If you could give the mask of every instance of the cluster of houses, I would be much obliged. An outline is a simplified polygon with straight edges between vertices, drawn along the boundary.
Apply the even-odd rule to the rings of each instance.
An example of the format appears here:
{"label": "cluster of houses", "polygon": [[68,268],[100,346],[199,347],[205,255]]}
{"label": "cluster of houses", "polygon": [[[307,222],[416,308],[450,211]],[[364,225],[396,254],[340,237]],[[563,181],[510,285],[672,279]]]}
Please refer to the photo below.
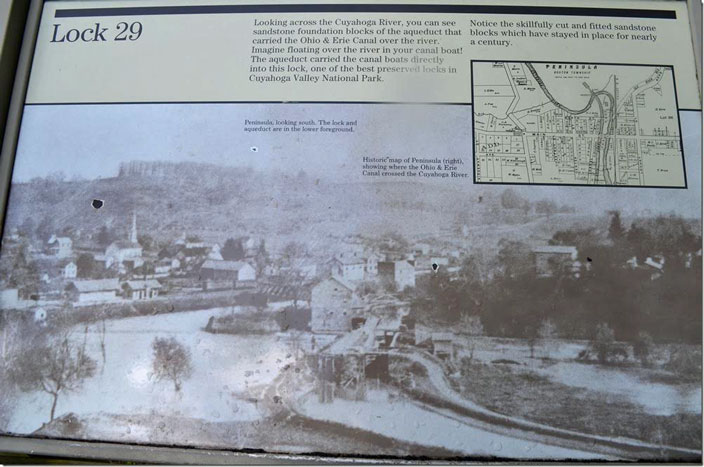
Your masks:
{"label": "cluster of houses", "polygon": [[398,290],[403,290],[408,287],[415,287],[416,272],[414,259],[402,258],[388,260],[375,253],[365,256],[359,256],[355,253],[338,254],[333,260],[332,269],[332,274],[351,282],[355,282],[379,280],[393,285]]}
{"label": "cluster of houses", "polygon": [[[366,238],[354,235],[340,240],[335,256],[296,254],[306,257],[281,260],[281,256],[269,255],[265,250],[263,240],[252,237],[236,238],[238,255],[233,256],[231,248],[184,236],[158,247],[155,242],[140,244],[137,227],[137,215],[133,214],[124,239],[118,239],[101,248],[93,239],[68,235],[52,235],[40,249],[35,247],[30,253],[39,275],[38,288],[28,295],[19,287],[0,286],[0,309],[21,308],[54,303],[63,304],[67,299],[76,306],[126,301],[156,300],[161,296],[240,289],[250,290],[262,296],[272,309],[279,305],[283,308],[303,300],[310,317],[310,329],[315,333],[341,334],[351,331],[367,318],[370,301],[383,294],[402,296],[396,293],[415,288],[419,278],[442,270],[451,276],[459,274],[461,261],[467,254],[466,247],[450,241],[420,241],[409,245],[402,240]],[[578,261],[579,253],[575,246],[548,245],[533,248],[531,254],[536,277],[547,278],[566,272],[577,280],[592,265]],[[653,281],[664,274],[665,257],[651,256],[642,261],[632,258],[623,266],[636,270],[648,270]],[[6,247],[19,239],[12,231],[6,238]]]}
{"label": "cluster of houses", "polygon": [[416,284],[416,276],[426,275],[443,267],[447,273],[455,273],[459,271],[458,262],[465,252],[461,248],[451,247],[439,248],[437,252],[427,243],[419,242],[409,248],[407,252],[401,253],[394,251],[381,252],[377,250],[370,250],[361,245],[353,243],[345,244],[345,250],[337,254],[332,261],[332,274],[353,283],[364,281],[379,281],[393,286],[396,290],[401,291],[407,288],[414,288]]}
{"label": "cluster of houses", "polygon": [[[376,281],[381,284],[392,284],[391,290],[399,291],[415,287],[417,277],[442,269],[453,275],[459,271],[458,260],[462,255],[453,251],[434,252],[430,245],[423,243],[416,243],[405,256],[397,253],[387,253],[355,251],[338,254],[333,260],[330,276],[313,285],[311,291],[311,329],[318,333],[344,333],[354,329],[359,321],[365,318],[368,304],[359,292],[361,282],[366,281]],[[546,245],[531,248],[531,257],[533,272],[538,278],[550,278],[562,273],[577,280],[586,272],[591,271],[591,262],[579,262],[579,252],[575,246],[555,245]],[[660,278],[664,272],[665,258],[661,255],[655,255],[639,261],[634,257],[625,262],[624,268],[648,272],[652,281]],[[690,267],[695,255],[701,256],[701,250],[685,261],[685,267]]]}
{"label": "cluster of houses", "polygon": [[[584,273],[591,270],[591,262],[582,263],[578,259],[578,249],[574,246],[548,245],[532,248],[532,254],[536,276],[543,278],[550,278],[559,273],[566,273],[577,279]],[[643,272],[652,280],[656,280],[662,277],[665,271],[666,258],[662,255],[656,254],[640,260],[634,256],[625,261],[624,268],[629,270]],[[684,268],[691,268],[695,260],[701,262],[701,249],[696,252],[687,254],[684,259]]]}
{"label": "cluster of houses", "polygon": [[[193,290],[215,290],[233,288],[252,287],[255,283],[257,274],[250,255],[257,250],[258,242],[250,237],[240,239],[245,256],[237,261],[223,259],[219,245],[187,240],[185,234],[167,247],[146,251],[138,241],[137,218],[134,214],[127,238],[114,241],[101,250],[94,242],[77,246],[70,236],[52,235],[41,248],[32,247],[29,252],[39,277],[31,294],[24,293],[21,287],[10,288],[6,286],[0,289],[0,308],[7,309],[56,304],[69,300],[76,306],[125,301],[157,299],[169,286],[171,281],[180,279]],[[19,241],[19,237],[13,233],[7,237],[10,244]]]}
{"label": "cluster of houses", "polygon": [[[0,308],[20,308],[39,303],[63,302],[68,299],[77,306],[124,301],[153,300],[166,293],[181,293],[251,288],[265,295],[270,302],[278,302],[299,296],[310,306],[310,330],[319,333],[336,333],[349,331],[365,316],[367,304],[358,293],[361,283],[374,283],[387,293],[415,288],[417,278],[441,269],[451,274],[459,272],[459,260],[466,252],[450,244],[443,247],[431,247],[430,243],[420,242],[408,247],[387,249],[369,246],[374,242],[346,239],[341,243],[340,252],[328,261],[317,261],[313,258],[300,258],[295,267],[301,281],[297,286],[304,289],[303,293],[284,279],[294,266],[271,259],[257,271],[254,256],[261,250],[262,242],[251,237],[239,238],[242,253],[239,259],[224,258],[220,245],[182,237],[161,248],[152,248],[148,251],[139,243],[136,214],[133,214],[126,238],[114,241],[102,250],[92,244],[76,246],[71,236],[52,235],[41,251],[31,253],[40,275],[39,292],[34,296],[25,296],[18,290],[6,289],[0,295]],[[555,262],[576,261],[577,253],[575,247],[547,247],[535,251],[536,271],[541,276],[548,276],[554,268]],[[88,271],[81,269],[87,258],[91,265]]]}
{"label": "cluster of houses", "polygon": [[[304,301],[305,329],[312,331],[310,356],[324,384],[320,397],[327,401],[343,388],[353,387],[364,379],[382,380],[388,376],[388,350],[408,345],[424,348],[438,359],[452,360],[456,352],[453,334],[425,329],[415,323],[403,292],[416,287],[418,278],[441,271],[457,278],[467,250],[448,241],[419,242],[409,245],[402,241],[346,238],[337,244],[338,252],[333,256],[298,253],[303,258],[285,258],[267,255],[262,240],[251,237],[238,237],[236,256],[228,247],[183,236],[165,246],[144,248],[138,239],[137,218],[134,213],[126,236],[100,249],[92,240],[88,245],[78,245],[70,235],[52,235],[40,251],[32,250],[32,260],[39,274],[39,289],[35,296],[26,297],[18,288],[0,286],[0,309],[28,308],[38,320],[44,320],[52,302],[60,306],[67,300],[77,307],[97,304],[157,300],[162,296],[237,290],[250,290],[262,296],[271,309],[283,302],[282,310],[297,309],[297,300]],[[533,273],[541,279],[566,274],[577,280],[590,268],[591,264],[579,262],[579,252],[575,246],[545,245],[531,249]],[[635,270],[648,270],[653,281],[665,274],[665,257],[651,256],[642,261],[632,257],[623,267]],[[360,371],[340,371],[356,367]]]}
{"label": "cluster of houses", "polygon": [[415,288],[417,278],[442,269],[452,275],[460,271],[459,261],[464,253],[461,249],[450,246],[435,249],[427,243],[420,242],[404,249],[398,248],[388,251],[371,248],[363,244],[352,240],[344,243],[339,253],[330,261],[327,276],[312,286],[310,295],[311,315],[311,331],[318,333],[334,333],[347,332],[357,327],[369,313],[370,299],[375,301],[379,294],[363,299],[359,293],[360,284],[372,282],[378,284],[383,291],[393,293]]}

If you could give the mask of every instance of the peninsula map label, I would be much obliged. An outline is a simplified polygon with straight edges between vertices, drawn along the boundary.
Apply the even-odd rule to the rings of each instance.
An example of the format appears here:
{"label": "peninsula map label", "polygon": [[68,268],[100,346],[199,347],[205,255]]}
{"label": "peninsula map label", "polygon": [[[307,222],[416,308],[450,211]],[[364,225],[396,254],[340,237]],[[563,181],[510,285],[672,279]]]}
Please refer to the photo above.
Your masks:
{"label": "peninsula map label", "polygon": [[686,187],[686,183],[673,69],[669,66],[624,65],[589,63],[572,63],[472,61],[472,82],[474,125],[474,159],[476,183],[498,183],[665,187]]}

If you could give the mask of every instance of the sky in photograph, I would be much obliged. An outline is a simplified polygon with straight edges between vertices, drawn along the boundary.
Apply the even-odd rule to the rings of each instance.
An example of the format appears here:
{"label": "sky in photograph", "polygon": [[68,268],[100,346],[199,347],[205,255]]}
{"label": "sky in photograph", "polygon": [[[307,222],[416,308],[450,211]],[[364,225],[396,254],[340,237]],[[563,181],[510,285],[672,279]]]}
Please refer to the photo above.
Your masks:
{"label": "sky in photograph", "polygon": [[[131,161],[188,161],[230,166],[252,167],[258,170],[278,169],[295,173],[302,169],[311,175],[339,181],[372,181],[361,176],[362,157],[433,157],[464,158],[470,179],[423,179],[431,187],[445,182],[470,194],[475,190],[504,190],[508,185],[474,185],[472,181],[471,106],[446,105],[292,104],[118,104],[114,105],[46,105],[26,106],[12,181],[16,183],[61,172],[69,179],[91,179],[117,176],[120,163]],[[530,199],[550,198],[561,204],[571,204],[586,212],[602,212],[606,209],[620,209],[633,212],[672,212],[693,217],[701,217],[701,114],[697,112],[681,112],[681,120],[687,167],[688,189],[616,188],[552,186],[512,186],[518,193]],[[357,121],[354,133],[274,132],[245,132],[245,120],[285,120],[302,121],[311,119]]]}
{"label": "sky in photograph", "polygon": [[[333,177],[350,177],[350,167],[361,168],[362,156],[407,155],[471,157],[471,114],[461,106],[365,105],[199,104],[132,104],[128,105],[84,105],[28,106],[24,114],[14,181],[19,182],[61,171],[68,177],[94,178],[116,176],[121,162],[136,160],[155,161],[191,161],[233,166],[250,166],[257,169],[278,168],[284,170],[296,170],[300,168]],[[313,119],[358,121],[355,133],[271,132],[244,132],[245,120],[283,120],[304,121]]]}

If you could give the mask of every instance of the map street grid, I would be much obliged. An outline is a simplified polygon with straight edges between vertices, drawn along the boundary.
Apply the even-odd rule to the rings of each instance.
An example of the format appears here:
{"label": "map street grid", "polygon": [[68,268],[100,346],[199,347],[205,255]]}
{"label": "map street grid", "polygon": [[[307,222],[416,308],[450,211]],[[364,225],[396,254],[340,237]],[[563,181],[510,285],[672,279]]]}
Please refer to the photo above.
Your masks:
{"label": "map street grid", "polygon": [[686,184],[673,67],[658,65],[631,65],[588,63],[493,61],[471,61],[474,125],[474,162],[476,183],[554,184],[685,188]]}

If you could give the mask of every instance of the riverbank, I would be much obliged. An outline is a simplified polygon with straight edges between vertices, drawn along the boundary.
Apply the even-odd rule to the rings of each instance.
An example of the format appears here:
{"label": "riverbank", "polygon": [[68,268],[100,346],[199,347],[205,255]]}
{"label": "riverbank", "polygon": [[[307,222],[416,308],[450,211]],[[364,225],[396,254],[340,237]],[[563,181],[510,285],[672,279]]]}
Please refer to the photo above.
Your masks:
{"label": "riverbank", "polygon": [[682,410],[664,415],[652,414],[626,397],[607,390],[600,391],[558,383],[542,372],[521,365],[480,363],[462,365],[459,375],[450,379],[457,391],[464,397],[495,412],[569,430],[602,436],[631,438],[657,445],[674,446],[701,450],[701,414]]}

